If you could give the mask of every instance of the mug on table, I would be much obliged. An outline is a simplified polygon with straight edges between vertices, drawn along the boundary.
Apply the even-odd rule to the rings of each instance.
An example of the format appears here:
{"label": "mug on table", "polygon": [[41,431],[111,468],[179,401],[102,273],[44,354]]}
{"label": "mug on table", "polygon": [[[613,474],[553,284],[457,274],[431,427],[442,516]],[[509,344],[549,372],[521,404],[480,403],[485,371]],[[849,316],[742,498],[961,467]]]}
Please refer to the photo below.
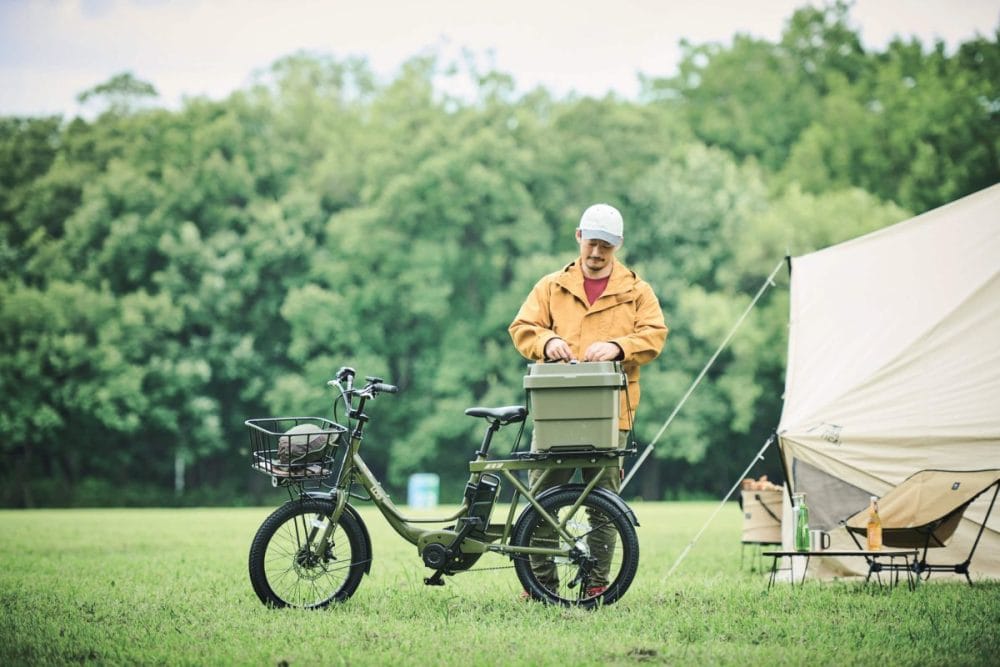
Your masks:
{"label": "mug on table", "polygon": [[823,551],[829,549],[831,545],[831,540],[830,533],[822,530],[815,529],[809,531],[810,539],[810,549],[813,551]]}

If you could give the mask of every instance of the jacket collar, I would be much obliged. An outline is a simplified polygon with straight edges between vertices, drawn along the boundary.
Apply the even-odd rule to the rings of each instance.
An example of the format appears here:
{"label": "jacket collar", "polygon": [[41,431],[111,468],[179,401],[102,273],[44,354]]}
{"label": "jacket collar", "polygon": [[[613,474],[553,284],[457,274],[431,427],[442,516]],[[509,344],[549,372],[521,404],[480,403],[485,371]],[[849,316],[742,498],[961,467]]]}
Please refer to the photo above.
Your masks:
{"label": "jacket collar", "polygon": [[[620,262],[616,257],[613,261],[612,270],[607,287],[600,298],[595,303],[593,307],[597,307],[603,298],[631,291],[634,287],[637,277],[635,273]],[[579,259],[565,266],[556,279],[557,283],[589,306],[584,287],[584,276],[579,264]]]}

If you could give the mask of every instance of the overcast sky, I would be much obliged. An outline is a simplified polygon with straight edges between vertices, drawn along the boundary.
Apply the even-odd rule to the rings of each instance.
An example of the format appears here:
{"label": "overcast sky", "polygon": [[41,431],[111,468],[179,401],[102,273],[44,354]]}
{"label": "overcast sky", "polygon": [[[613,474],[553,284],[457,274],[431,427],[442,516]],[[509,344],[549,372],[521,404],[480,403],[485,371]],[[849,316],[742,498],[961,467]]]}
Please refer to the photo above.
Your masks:
{"label": "overcast sky", "polygon": [[[674,73],[679,56],[678,40],[728,43],[737,31],[776,41],[792,12],[809,0],[581,0],[562,2],[541,0],[198,0],[0,0],[0,115],[77,114],[76,95],[126,70],[157,87],[163,104],[176,107],[184,96],[208,95],[218,99],[247,84],[252,74],[287,54],[305,50],[337,57],[364,56],[381,77],[391,77],[402,62],[431,48],[448,57],[466,48],[499,70],[512,74],[521,92],[541,84],[559,95],[571,92],[600,96],[610,91],[632,98],[638,91],[638,73],[661,77]],[[893,35],[918,37],[926,46],[941,38],[950,48],[979,34],[992,38],[1000,22],[1000,0],[857,0],[850,15],[867,48],[882,49]]]}

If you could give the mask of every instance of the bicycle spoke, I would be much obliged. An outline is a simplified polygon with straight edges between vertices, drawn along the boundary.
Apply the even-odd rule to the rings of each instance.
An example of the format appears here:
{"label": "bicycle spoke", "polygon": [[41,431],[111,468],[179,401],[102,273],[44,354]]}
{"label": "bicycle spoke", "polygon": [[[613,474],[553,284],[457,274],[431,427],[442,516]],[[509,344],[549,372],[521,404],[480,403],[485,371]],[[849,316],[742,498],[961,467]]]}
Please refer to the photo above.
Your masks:
{"label": "bicycle spoke", "polygon": [[531,555],[514,559],[515,568],[522,583],[533,596],[547,602],[591,606],[599,603],[610,604],[619,598],[629,586],[634,575],[638,559],[638,543],[631,523],[623,511],[608,499],[594,495],[580,501],[578,488],[568,487],[542,501],[544,511],[558,521],[569,540],[556,533],[539,511],[532,508],[525,511],[514,530],[512,545],[562,550],[564,555],[554,556]]}
{"label": "bicycle spoke", "polygon": [[258,595],[264,602],[278,606],[319,607],[350,596],[360,581],[370,557],[364,533],[353,516],[346,512],[321,544],[306,541],[309,534],[315,538],[328,530],[328,518],[335,506],[329,499],[310,499],[286,504],[265,521],[251,549],[251,580]]}

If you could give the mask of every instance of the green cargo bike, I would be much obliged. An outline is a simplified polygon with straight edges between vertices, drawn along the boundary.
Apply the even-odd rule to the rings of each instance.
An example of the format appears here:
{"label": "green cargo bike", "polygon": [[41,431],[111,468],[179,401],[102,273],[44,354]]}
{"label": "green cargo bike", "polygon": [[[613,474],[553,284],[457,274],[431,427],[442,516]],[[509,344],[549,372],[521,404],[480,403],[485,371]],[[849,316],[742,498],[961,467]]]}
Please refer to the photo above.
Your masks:
{"label": "green cargo bike", "polygon": [[[464,413],[488,422],[482,442],[469,466],[470,476],[459,509],[449,516],[426,518],[406,517],[392,501],[360,455],[368,420],[366,405],[380,395],[396,393],[398,388],[372,376],[356,387],[354,369],[344,367],[329,384],[340,393],[334,402],[334,420],[316,417],[280,417],[248,420],[253,468],[271,476],[273,485],[286,488],[291,499],[272,513],[257,530],[249,553],[249,573],[253,588],[263,603],[275,607],[319,608],[350,598],[372,566],[373,552],[368,530],[350,498],[370,499],[395,531],[412,544],[430,573],[424,580],[427,585],[443,585],[445,577],[470,570],[486,552],[508,557],[524,589],[532,598],[548,603],[589,608],[614,603],[626,593],[637,571],[639,553],[635,513],[618,495],[597,486],[600,474],[587,483],[573,483],[544,488],[547,471],[568,468],[616,470],[622,457],[635,451],[618,445],[618,397],[626,382],[618,363],[532,364],[524,381],[535,424],[531,451],[514,452],[505,458],[489,458],[492,437],[504,426],[519,423],[518,444],[528,413],[526,406],[474,407]],[[491,522],[503,482],[512,489],[502,522]],[[543,585],[538,573],[540,562],[558,574],[558,583]],[[595,529],[607,534],[609,526],[615,535],[611,541],[591,539]],[[347,413],[346,426],[336,421],[337,405],[342,402]],[[598,567],[607,586],[591,587]],[[530,470],[540,471],[531,484],[525,481]]]}

